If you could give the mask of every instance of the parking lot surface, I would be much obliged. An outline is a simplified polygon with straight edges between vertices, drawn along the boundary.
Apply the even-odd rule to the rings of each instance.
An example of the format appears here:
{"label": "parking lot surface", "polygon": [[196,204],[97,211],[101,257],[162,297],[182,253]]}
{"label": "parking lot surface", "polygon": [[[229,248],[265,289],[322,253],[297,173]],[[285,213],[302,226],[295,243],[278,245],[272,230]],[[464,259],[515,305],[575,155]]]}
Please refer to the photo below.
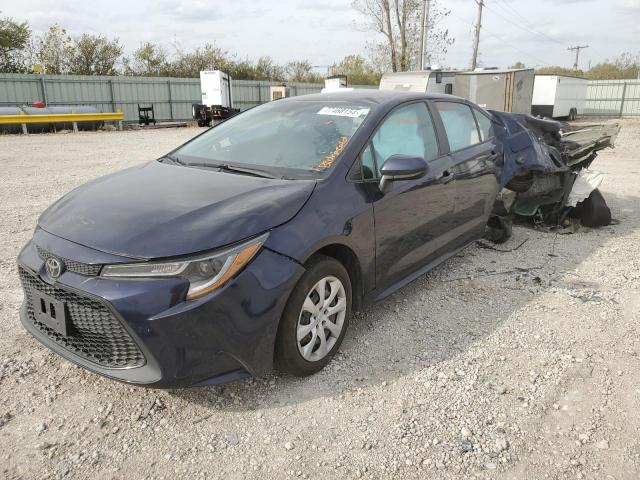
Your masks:
{"label": "parking lot surface", "polygon": [[176,391],[159,391],[127,386],[89,373],[52,353],[24,332],[17,315],[22,299],[15,259],[32,234],[39,214],[57,198],[88,179],[154,159],[202,131],[196,128],[92,133],[0,136],[0,416],[0,478],[226,478],[319,478],[638,479],[640,470],[640,121],[623,121],[617,149],[603,152],[591,167],[607,174],[602,190],[617,224],[564,236],[516,226],[512,239],[496,251],[475,245],[383,301],[355,315],[339,354],[325,371],[304,380],[278,374],[222,386]]}

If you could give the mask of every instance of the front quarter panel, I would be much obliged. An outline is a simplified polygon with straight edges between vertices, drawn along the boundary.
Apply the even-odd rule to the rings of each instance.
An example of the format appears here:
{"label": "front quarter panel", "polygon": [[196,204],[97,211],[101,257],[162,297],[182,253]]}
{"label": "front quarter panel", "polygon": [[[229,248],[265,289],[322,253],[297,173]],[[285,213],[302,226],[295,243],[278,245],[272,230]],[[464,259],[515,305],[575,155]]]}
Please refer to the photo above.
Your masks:
{"label": "front quarter panel", "polygon": [[315,253],[326,246],[336,244],[343,245],[351,249],[358,259],[362,277],[362,294],[374,289],[375,267],[375,238],[373,212],[365,183],[350,183],[346,180],[347,166],[344,161],[329,178],[319,182],[310,199],[297,216],[286,224],[272,231],[265,246],[275,251],[288,256],[303,264]]}

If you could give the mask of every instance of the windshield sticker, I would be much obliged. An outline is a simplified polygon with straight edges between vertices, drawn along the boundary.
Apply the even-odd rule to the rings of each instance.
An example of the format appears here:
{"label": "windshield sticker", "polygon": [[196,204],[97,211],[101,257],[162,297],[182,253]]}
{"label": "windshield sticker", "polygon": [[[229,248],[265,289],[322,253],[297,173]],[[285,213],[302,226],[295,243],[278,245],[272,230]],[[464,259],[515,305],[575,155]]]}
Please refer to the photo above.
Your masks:
{"label": "windshield sticker", "polygon": [[328,155],[324,158],[320,164],[312,169],[318,171],[329,169],[336,159],[344,149],[349,140],[349,137],[341,136],[333,152]]}
{"label": "windshield sticker", "polygon": [[357,118],[362,116],[366,116],[369,112],[370,108],[357,108],[335,107],[324,107],[316,114],[321,115],[326,115],[348,117],[353,118]]}

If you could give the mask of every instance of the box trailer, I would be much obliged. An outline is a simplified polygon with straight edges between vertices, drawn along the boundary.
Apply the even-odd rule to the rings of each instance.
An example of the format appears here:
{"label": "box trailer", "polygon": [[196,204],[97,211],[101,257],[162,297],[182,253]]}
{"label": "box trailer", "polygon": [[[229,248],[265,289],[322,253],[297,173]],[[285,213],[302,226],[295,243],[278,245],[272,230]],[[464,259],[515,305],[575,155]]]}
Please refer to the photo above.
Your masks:
{"label": "box trailer", "polygon": [[573,121],[579,115],[583,114],[585,109],[588,84],[588,80],[583,78],[557,75],[536,75],[534,85],[532,108],[531,112],[533,115],[552,118],[559,118],[563,117]]}
{"label": "box trailer", "polygon": [[270,85],[270,101],[273,101],[289,97],[290,95],[290,91],[289,87],[284,84],[279,85]]}
{"label": "box trailer", "polygon": [[492,69],[481,69],[473,71],[459,72],[456,76],[454,94],[471,101],[486,109],[515,113],[531,113],[534,79],[534,69],[508,69],[504,70]]}
{"label": "box trailer", "polygon": [[233,108],[232,81],[231,77],[224,72],[217,70],[200,72],[201,92],[202,103],[192,105],[193,117],[198,123],[199,126],[210,126],[212,121],[225,119],[230,117],[239,112],[239,110]]}
{"label": "box trailer", "polygon": [[379,87],[380,90],[389,90],[428,93],[436,93],[453,94],[456,75],[456,71],[430,70],[422,71],[396,72],[389,72],[384,74],[381,79]]}

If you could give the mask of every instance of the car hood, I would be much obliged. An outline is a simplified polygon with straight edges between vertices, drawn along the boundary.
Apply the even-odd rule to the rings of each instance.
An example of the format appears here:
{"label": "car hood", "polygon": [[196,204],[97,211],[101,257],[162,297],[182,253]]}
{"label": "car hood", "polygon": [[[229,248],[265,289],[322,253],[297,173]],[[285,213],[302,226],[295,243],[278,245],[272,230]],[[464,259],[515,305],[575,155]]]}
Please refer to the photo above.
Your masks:
{"label": "car hood", "polygon": [[256,235],[286,222],[296,215],[310,196],[315,186],[315,181],[270,179],[204,169],[183,167],[155,161],[94,180],[79,187],[63,197],[46,210],[39,219],[39,227],[52,234],[82,245],[113,254],[142,259],[176,256],[209,250]]}

